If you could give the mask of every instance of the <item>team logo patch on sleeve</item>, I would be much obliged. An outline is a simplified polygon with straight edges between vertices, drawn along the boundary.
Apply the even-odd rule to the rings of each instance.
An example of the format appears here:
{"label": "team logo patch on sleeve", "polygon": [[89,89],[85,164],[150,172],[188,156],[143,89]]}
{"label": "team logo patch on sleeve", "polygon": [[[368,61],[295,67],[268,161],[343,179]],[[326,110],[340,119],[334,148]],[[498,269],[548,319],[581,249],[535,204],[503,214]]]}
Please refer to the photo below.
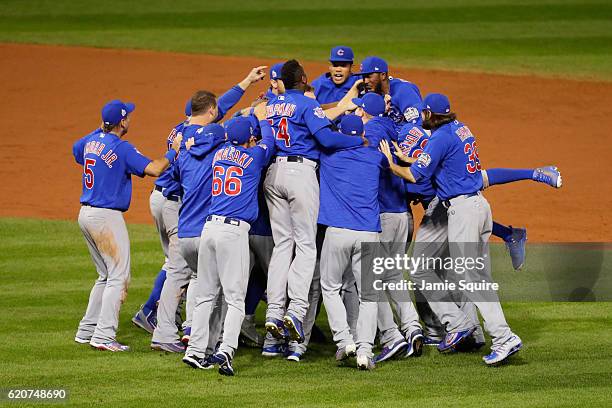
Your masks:
{"label": "team logo patch on sleeve", "polygon": [[422,153],[418,156],[417,161],[417,165],[422,168],[428,167],[429,166],[431,162],[431,158],[429,154],[427,153]]}
{"label": "team logo patch on sleeve", "polygon": [[411,121],[416,120],[419,118],[420,114],[418,109],[414,107],[408,107],[404,112],[404,118],[409,122],[413,122]]}
{"label": "team logo patch on sleeve", "polygon": [[314,115],[322,119],[326,117],[325,114],[324,110],[319,106],[313,109]]}

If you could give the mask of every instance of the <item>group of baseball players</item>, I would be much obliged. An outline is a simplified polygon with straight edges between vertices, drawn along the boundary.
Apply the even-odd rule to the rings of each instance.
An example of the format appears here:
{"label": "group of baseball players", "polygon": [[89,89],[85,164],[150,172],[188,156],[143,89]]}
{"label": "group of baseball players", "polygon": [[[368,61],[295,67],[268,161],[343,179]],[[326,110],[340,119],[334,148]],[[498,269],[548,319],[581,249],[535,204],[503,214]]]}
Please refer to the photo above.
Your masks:
{"label": "group of baseball players", "polygon": [[[131,321],[152,335],[151,349],[182,354],[184,363],[199,370],[217,367],[222,375],[234,375],[233,359],[239,344],[261,347],[263,357],[280,357],[298,363],[305,355],[322,303],[326,311],[339,362],[355,357],[358,369],[370,370],[383,361],[400,357],[420,357],[425,346],[435,346],[442,353],[474,351],[484,346],[485,339],[478,312],[492,341],[491,351],[482,358],[487,365],[498,365],[522,348],[521,338],[510,329],[496,294],[486,299],[464,292],[414,290],[414,302],[405,292],[388,290],[371,299],[371,268],[363,267],[379,249],[388,257],[406,254],[415,231],[411,205],[421,205],[426,211],[414,238],[414,255],[434,257],[446,254],[455,259],[475,250],[474,256],[488,257],[487,243],[491,234],[504,239],[515,270],[522,267],[525,260],[526,230],[492,222],[490,206],[481,191],[489,186],[528,179],[559,188],[563,182],[556,166],[527,169],[482,169],[474,134],[457,117],[447,96],[435,92],[423,98],[416,84],[390,76],[388,64],[379,57],[366,57],[356,73],[352,48],[339,45],[331,49],[329,71],[309,84],[304,69],[297,60],[253,68],[245,78],[219,97],[203,89],[194,93],[185,106],[185,119],[169,132],[165,156],[151,161],[125,139],[135,105],[114,99],[102,107],[102,125],[73,144],[74,160],[83,167],[81,205],[78,221],[99,276],[91,291],[88,305],[74,340],[101,350],[122,352],[130,349],[116,340],[120,310],[130,283],[130,242],[122,213],[128,210],[131,198],[131,175],[157,177],[149,203],[166,259],[149,297]],[[456,271],[423,265],[410,272],[410,280],[420,287],[447,281]],[[269,76],[269,88],[256,100],[219,125],[227,112],[238,104],[247,88]],[[257,332],[254,313],[261,300],[267,303],[264,337]],[[393,268],[382,276],[385,283],[398,283],[406,278],[404,269]],[[481,275],[490,279],[490,262]],[[380,353],[372,354],[378,340]]]}

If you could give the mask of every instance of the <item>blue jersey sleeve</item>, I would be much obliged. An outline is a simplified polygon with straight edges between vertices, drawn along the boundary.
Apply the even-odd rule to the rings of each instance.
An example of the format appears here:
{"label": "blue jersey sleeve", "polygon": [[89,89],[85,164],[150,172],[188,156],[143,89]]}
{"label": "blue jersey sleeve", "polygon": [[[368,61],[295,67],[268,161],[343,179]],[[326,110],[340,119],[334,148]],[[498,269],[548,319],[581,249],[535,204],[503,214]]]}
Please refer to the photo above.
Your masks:
{"label": "blue jersey sleeve", "polygon": [[324,111],[319,104],[319,103],[314,100],[309,100],[308,104],[305,108],[303,115],[303,120],[311,134],[313,135],[321,129],[326,127],[331,126],[331,122],[326,116]]}
{"label": "blue jersey sleeve", "polygon": [[274,133],[271,126],[267,120],[262,120],[258,123],[261,129],[262,139],[253,149],[253,156],[255,156],[262,167],[265,167],[269,163],[270,159],[273,155],[275,150],[275,142]]}
{"label": "blue jersey sleeve", "polygon": [[416,181],[418,181],[431,178],[439,164],[447,152],[448,146],[447,140],[443,137],[431,137],[429,140],[423,151],[418,157],[416,162],[411,167],[411,171]]}
{"label": "blue jersey sleeve", "polygon": [[143,155],[132,145],[128,141],[121,144],[122,153],[125,157],[126,169],[129,173],[142,177],[144,176],[144,171],[146,167],[152,160]]}
{"label": "blue jersey sleeve", "polygon": [[75,159],[75,160],[78,164],[83,165],[84,163],[84,147],[86,142],[87,136],[84,137],[76,141],[73,146],[73,155]]}
{"label": "blue jersey sleeve", "polygon": [[393,104],[398,107],[402,115],[406,116],[406,112],[409,108],[417,106],[420,104],[422,99],[420,94],[414,85],[409,83],[402,83],[397,93],[393,97]]}
{"label": "blue jersey sleeve", "polygon": [[197,133],[196,131],[195,144],[187,151],[193,156],[197,158],[201,158],[209,153],[225,141],[225,138],[220,136],[215,136],[214,138],[208,137],[203,137],[204,133]]}
{"label": "blue jersey sleeve", "polygon": [[353,147],[359,146],[363,144],[363,140],[359,137],[353,136],[348,136],[341,133],[332,131],[329,127],[325,127],[320,129],[315,133],[313,135],[318,142],[325,148],[329,150],[336,150]]}
{"label": "blue jersey sleeve", "polygon": [[235,85],[229,90],[221,96],[219,97],[217,102],[218,108],[218,113],[217,117],[214,122],[220,121],[225,115],[241,98],[244,94],[244,90],[237,85]]}

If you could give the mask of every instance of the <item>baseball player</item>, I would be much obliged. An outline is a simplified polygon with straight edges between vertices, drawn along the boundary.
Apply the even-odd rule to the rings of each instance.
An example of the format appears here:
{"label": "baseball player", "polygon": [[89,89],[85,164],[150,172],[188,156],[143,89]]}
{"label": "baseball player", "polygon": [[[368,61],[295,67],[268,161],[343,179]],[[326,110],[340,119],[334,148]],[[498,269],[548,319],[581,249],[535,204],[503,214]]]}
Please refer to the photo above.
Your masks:
{"label": "baseball player", "polygon": [[[207,91],[198,91],[191,99],[192,116],[189,125],[182,130],[190,144],[188,151],[178,157],[181,161],[175,175],[181,182],[183,189],[183,201],[178,223],[178,237],[180,250],[189,267],[181,269],[167,278],[161,295],[158,314],[158,325],[154,332],[151,345],[153,349],[179,353],[185,352],[181,340],[188,342],[188,337],[180,340],[174,319],[180,292],[189,282],[197,268],[199,238],[210,200],[209,190],[207,186],[211,184],[212,174],[207,162],[211,152],[221,142],[213,137],[217,134],[213,132],[211,137],[199,136],[203,134],[204,126],[222,119],[226,112],[236,104],[250,85],[262,79],[264,66],[252,69],[244,80],[235,86],[217,100],[214,94]],[[189,310],[193,302],[193,287],[187,291]],[[187,325],[184,329],[185,335],[190,336],[191,328]],[[197,136],[198,143],[194,143]]]}
{"label": "baseball player", "polygon": [[122,213],[129,208],[131,197],[131,175],[143,176],[148,175],[157,177],[166,169],[176,156],[181,140],[180,136],[173,141],[172,148],[163,158],[152,161],[143,155],[130,143],[121,139],[129,132],[130,114],[136,108],[134,104],[113,100],[102,108],[102,128],[78,140],[73,146],[73,154],[77,163],[83,166],[81,205],[78,221],[99,276],[91,290],[88,306],[75,337],[75,341],[82,344],[88,343],[97,349],[118,352],[128,351],[130,347],[119,343],[116,339],[120,307],[125,299],[130,279],[130,249],[128,233]]}
{"label": "baseball player", "polygon": [[355,76],[351,73],[354,56],[353,51],[350,47],[342,46],[336,46],[331,49],[329,61],[329,72],[323,74],[312,82],[316,99],[324,109],[327,109],[336,106],[337,102],[341,100],[352,87],[355,82],[359,79],[359,76]]}
{"label": "baseball player", "polygon": [[[265,119],[265,108],[262,104],[257,113],[262,133],[262,141],[257,144],[248,119],[236,118],[227,124],[227,143],[214,154],[212,194],[211,207],[201,236],[198,266],[199,275],[197,288],[198,292],[196,307],[194,311],[193,327],[191,340],[183,361],[195,368],[209,364],[219,364],[219,373],[223,375],[234,375],[232,360],[238,345],[238,339],[244,314],[245,298],[248,280],[250,259],[249,252],[249,225],[257,219],[258,207],[257,193],[262,170],[268,163],[274,151],[274,136],[269,123]],[[208,323],[212,312],[213,304],[221,290],[228,307],[223,327],[223,339],[216,353],[206,361],[205,348],[209,337]]]}
{"label": "baseball player", "polygon": [[[437,197],[429,206],[427,215],[431,221],[421,226],[417,235],[415,254],[429,253],[431,243],[448,241],[451,257],[456,260],[469,254],[469,243],[477,247],[477,255],[483,259],[488,259],[488,249],[486,245],[492,229],[491,211],[487,201],[480,192],[482,184],[481,166],[473,135],[467,126],[456,120],[455,114],[451,112],[448,98],[440,94],[430,94],[423,101],[423,127],[433,131],[429,142],[412,167],[400,167],[393,162],[389,146],[385,141],[381,142],[381,149],[388,159],[393,172],[411,182],[426,178],[433,178]],[[522,348],[521,339],[512,332],[506,321],[496,293],[489,293],[488,302],[468,291],[463,294],[477,307],[485,322],[485,327],[493,341],[491,353],[482,358],[487,365],[499,364]],[[447,335],[437,348],[441,352],[449,352],[469,338],[477,327],[474,318],[452,301],[441,301],[439,294],[427,291],[422,291],[433,311],[446,328]],[[414,270],[413,278],[421,288],[424,282],[441,283],[441,279],[433,270],[423,267]],[[484,276],[490,280],[490,264],[485,261]],[[446,222],[441,215],[434,216],[434,205],[439,215],[446,209]]]}
{"label": "baseball player", "polygon": [[[392,314],[389,303],[384,302],[380,305],[378,315],[378,328],[380,332],[380,340],[383,347],[381,353],[374,358],[375,363],[384,361],[403,351],[406,356],[420,356],[423,339],[422,330],[416,310],[410,298],[406,296],[405,292],[395,291],[387,291],[388,299],[394,303],[400,323],[401,332],[393,321]],[[381,177],[379,189],[379,201],[381,225],[380,241],[389,258],[406,253],[413,226],[412,215],[409,211],[405,196],[405,183],[401,178],[393,174],[388,169],[381,172]],[[365,126],[365,136],[372,146],[378,146],[381,140],[385,139],[389,143],[397,140],[397,135],[393,121],[388,117],[384,116],[386,106],[383,97],[379,94],[370,91],[361,98],[352,100],[358,107],[356,114],[361,116]],[[399,282],[403,277],[402,270],[395,270],[384,276],[383,282]],[[391,320],[387,319],[391,312]]]}
{"label": "baseball player", "polygon": [[[375,148],[365,145],[322,154],[320,171],[321,187],[319,223],[328,226],[326,233],[321,256],[321,284],[323,299],[334,340],[337,346],[336,360],[341,361],[356,354],[358,367],[365,370],[373,369],[372,351],[376,330],[377,302],[361,300],[356,333],[351,333],[346,314],[346,310],[340,295],[345,269],[350,267],[361,297],[362,292],[361,259],[372,255],[370,247],[362,246],[362,242],[378,242],[381,229],[379,205],[379,193],[380,173],[386,163],[384,158]],[[354,115],[345,115],[340,124],[340,128],[343,133],[353,134],[358,139],[363,138],[363,124],[360,118]]]}
{"label": "baseball player", "polygon": [[[321,146],[328,149],[353,147],[361,144],[361,139],[348,137],[330,130],[331,122],[327,119],[323,110],[315,100],[304,96],[303,91],[307,81],[306,75],[301,65],[295,60],[284,62],[278,82],[279,96],[267,102],[267,118],[271,121],[275,137],[277,156],[267,172],[265,183],[266,197],[275,245],[270,263],[267,288],[268,302],[266,317],[266,328],[274,337],[282,339],[286,328],[291,339],[300,342],[304,340],[302,324],[308,308],[308,295],[313,276],[316,259],[316,226],[319,204],[319,188],[316,173]],[[285,310],[287,294],[290,301]]]}
{"label": "baseball player", "polygon": [[[160,239],[165,259],[164,264],[155,281],[154,286],[148,300],[138,311],[132,319],[133,324],[152,334],[157,324],[157,303],[160,298],[163,286],[166,279],[166,274],[169,269],[174,270],[188,267],[179,252],[177,231],[181,192],[180,183],[172,178],[172,165],[165,170],[155,182],[154,187],[149,200],[150,208]],[[186,126],[191,115],[191,98],[185,105],[185,113],[186,119],[174,127],[170,132],[166,141],[168,151],[172,148],[173,141],[178,134],[182,134],[182,130]]]}

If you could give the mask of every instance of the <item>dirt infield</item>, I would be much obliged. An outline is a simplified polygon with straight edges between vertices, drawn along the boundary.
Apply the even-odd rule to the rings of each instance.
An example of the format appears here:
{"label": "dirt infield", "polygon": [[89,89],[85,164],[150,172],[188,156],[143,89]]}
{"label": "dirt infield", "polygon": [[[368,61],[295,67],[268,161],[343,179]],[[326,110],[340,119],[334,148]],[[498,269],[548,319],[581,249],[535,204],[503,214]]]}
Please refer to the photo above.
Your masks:
{"label": "dirt infield", "polygon": [[[36,217],[58,219],[75,219],[78,212],[81,168],[75,164],[71,152],[73,142],[99,125],[99,111],[105,101],[116,98],[135,102],[137,106],[128,137],[146,156],[160,157],[164,150],[164,140],[170,128],[182,120],[184,103],[195,89],[209,89],[219,94],[242,79],[251,66],[277,62],[246,58],[175,54],[140,51],[0,44],[0,74],[3,79],[1,118],[3,125],[1,147],[3,199],[0,205],[0,216]],[[607,134],[612,127],[612,83],[584,82],[566,80],[404,69],[391,71],[393,75],[417,83],[424,94],[433,91],[447,92],[460,118],[468,124],[479,140],[480,157],[485,167],[534,167],[539,165],[556,164],[563,170],[564,187],[557,191],[544,185],[526,182],[491,188],[486,194],[493,207],[494,218],[501,223],[527,226],[531,241],[612,241],[608,211],[612,206],[612,141]],[[126,217],[130,222],[151,222],[148,206],[148,197],[154,181],[135,179],[132,205]],[[306,63],[311,80],[326,69],[325,63]],[[258,83],[243,99],[241,106],[251,101],[266,85]]]}

